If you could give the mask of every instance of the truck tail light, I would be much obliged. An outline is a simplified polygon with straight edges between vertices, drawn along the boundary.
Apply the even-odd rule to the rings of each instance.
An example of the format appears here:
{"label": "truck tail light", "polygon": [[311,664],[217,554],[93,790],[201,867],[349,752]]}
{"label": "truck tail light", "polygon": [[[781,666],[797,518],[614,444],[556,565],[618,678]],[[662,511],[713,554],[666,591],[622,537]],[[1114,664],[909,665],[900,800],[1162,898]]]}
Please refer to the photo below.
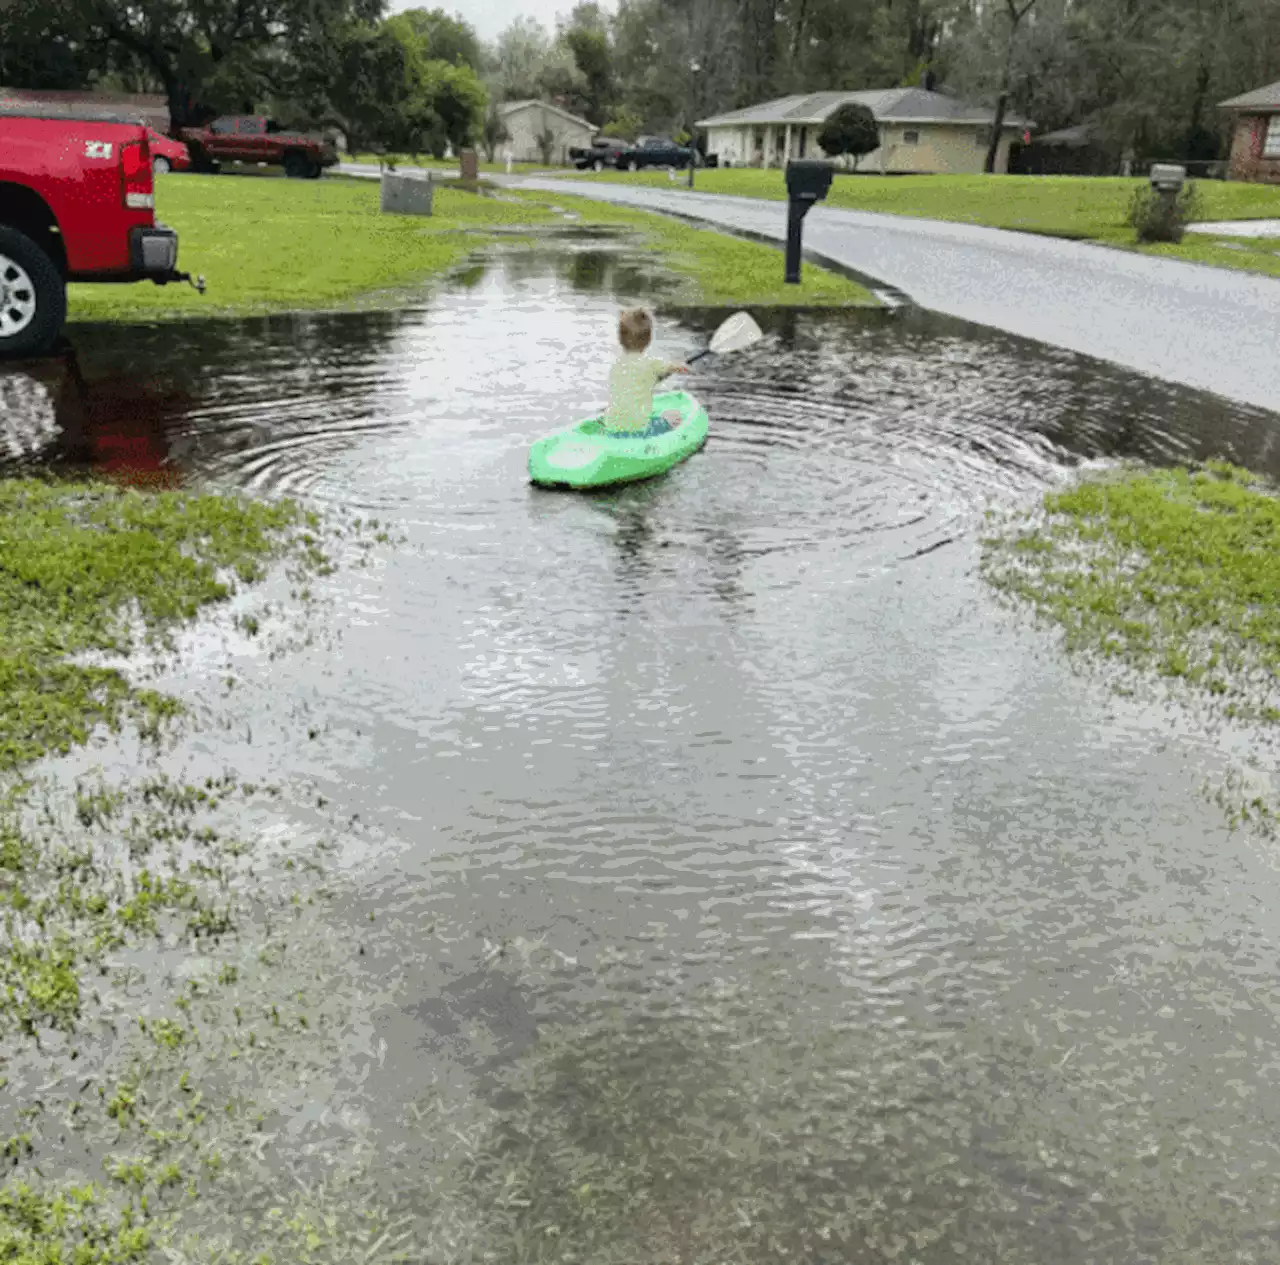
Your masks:
{"label": "truck tail light", "polygon": [[127,143],[120,149],[123,187],[123,203],[126,208],[132,210],[154,209],[153,178],[149,146],[145,140]]}

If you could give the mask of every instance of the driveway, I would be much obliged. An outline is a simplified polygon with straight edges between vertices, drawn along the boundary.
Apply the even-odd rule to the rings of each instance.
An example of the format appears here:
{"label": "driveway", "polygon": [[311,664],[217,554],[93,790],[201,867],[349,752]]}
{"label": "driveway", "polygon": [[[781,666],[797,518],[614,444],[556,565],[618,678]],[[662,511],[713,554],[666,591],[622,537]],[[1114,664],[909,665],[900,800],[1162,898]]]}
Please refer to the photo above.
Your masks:
{"label": "driveway", "polygon": [[[805,248],[900,291],[922,307],[1120,364],[1138,371],[1268,409],[1280,407],[1280,391],[1273,378],[1276,342],[1280,329],[1280,280],[1147,256],[1089,244],[962,224],[817,207],[806,218]],[[785,239],[786,204],[694,192],[536,178],[513,179],[520,187],[583,195],[648,210],[681,213],[724,227]]]}

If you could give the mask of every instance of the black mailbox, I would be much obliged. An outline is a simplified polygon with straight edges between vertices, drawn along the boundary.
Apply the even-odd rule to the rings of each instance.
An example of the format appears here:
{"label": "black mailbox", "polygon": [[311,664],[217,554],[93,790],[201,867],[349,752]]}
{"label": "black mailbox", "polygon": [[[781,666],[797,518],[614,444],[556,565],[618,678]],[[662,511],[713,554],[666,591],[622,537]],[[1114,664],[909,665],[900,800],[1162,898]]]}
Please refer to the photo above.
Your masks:
{"label": "black mailbox", "polygon": [[825,197],[831,185],[833,176],[833,167],[830,163],[814,160],[793,160],[788,163],[786,169],[786,181],[789,198],[794,200],[817,201]]}
{"label": "black mailbox", "polygon": [[802,221],[811,207],[826,196],[832,181],[834,169],[830,163],[813,160],[796,160],[788,163],[785,174],[789,203],[785,266],[785,282],[791,284],[799,284],[801,279]]}

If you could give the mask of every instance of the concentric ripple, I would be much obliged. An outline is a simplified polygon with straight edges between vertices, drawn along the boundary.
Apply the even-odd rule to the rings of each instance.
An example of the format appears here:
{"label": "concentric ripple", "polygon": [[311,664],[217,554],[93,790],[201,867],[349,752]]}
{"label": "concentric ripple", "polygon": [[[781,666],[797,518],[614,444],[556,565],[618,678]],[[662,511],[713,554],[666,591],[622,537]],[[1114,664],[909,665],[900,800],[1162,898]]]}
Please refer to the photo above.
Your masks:
{"label": "concentric ripple", "polygon": [[[266,811],[280,837],[303,836],[319,799],[353,823],[326,887],[287,956],[349,1016],[307,1034],[297,1070],[275,1081],[246,1058],[219,1071],[267,1115],[242,1180],[247,1207],[274,1206],[341,1173],[344,1192],[407,1220],[422,1260],[668,1265],[674,1262],[1176,1265],[1273,1260],[1280,1213],[1280,1002],[1280,874],[1270,842],[1230,829],[1197,788],[1223,754],[1169,711],[1110,696],[1065,664],[1053,639],[1002,614],[974,577],[975,540],[988,507],[1033,501],[1085,461],[1225,457],[1280,474],[1276,420],[1031,344],[915,312],[760,312],[764,344],[700,366],[690,384],[713,418],[708,447],[664,479],[588,497],[530,489],[525,464],[532,439],[600,407],[619,305],[646,298],[643,262],[588,243],[557,253],[503,250],[419,311],[76,334],[77,360],[0,370],[12,458],[215,481],[358,515],[375,508],[404,536],[363,567],[317,582],[316,643],[282,656],[208,634],[159,685],[236,719],[190,735],[181,755],[308,792]],[[688,356],[727,313],[694,310],[659,320],[659,355]],[[234,1247],[259,1253],[248,1219]]]}

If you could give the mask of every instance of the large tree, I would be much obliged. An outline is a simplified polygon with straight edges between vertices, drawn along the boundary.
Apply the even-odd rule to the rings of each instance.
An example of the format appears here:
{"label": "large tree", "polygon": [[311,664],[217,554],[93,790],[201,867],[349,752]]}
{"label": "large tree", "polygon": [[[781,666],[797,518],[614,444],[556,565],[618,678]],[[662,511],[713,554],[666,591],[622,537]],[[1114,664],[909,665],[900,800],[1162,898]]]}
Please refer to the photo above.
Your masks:
{"label": "large tree", "polygon": [[485,69],[486,63],[481,43],[473,27],[459,16],[451,16],[441,9],[416,8],[407,10],[388,19],[388,23],[412,33],[420,43],[423,55],[427,60],[440,61],[455,65],[466,65],[479,74]]}
{"label": "large tree", "polygon": [[89,44],[99,44],[136,63],[167,96],[175,125],[181,125],[204,113],[237,109],[270,95],[297,93],[304,68],[314,68],[317,57],[336,67],[346,30],[354,23],[371,23],[381,16],[383,0],[44,0],[43,12],[52,26]]}
{"label": "large tree", "polygon": [[499,95],[505,100],[533,99],[539,95],[550,50],[550,38],[545,28],[533,18],[523,17],[514,21],[499,35],[491,55],[492,74]]}
{"label": "large tree", "polygon": [[583,86],[580,95],[580,107],[587,118],[598,126],[604,122],[613,100],[613,55],[607,32],[578,26],[572,26],[561,35],[561,40],[570,53]]}

